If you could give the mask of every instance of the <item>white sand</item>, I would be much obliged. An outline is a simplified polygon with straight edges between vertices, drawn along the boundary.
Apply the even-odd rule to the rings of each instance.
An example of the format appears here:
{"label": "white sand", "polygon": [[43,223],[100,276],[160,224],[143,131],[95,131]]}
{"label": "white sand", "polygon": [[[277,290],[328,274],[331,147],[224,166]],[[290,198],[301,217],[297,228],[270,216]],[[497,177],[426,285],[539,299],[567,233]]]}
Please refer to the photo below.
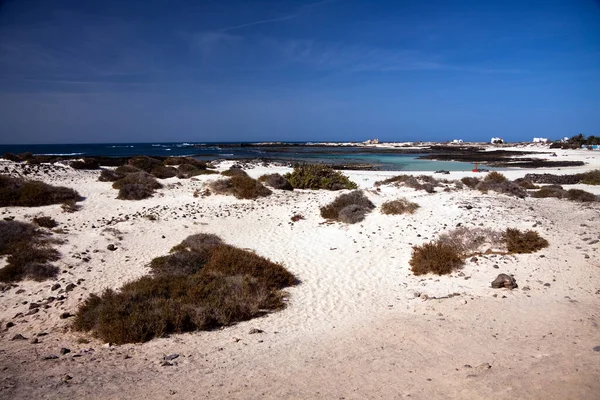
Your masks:
{"label": "white sand", "polygon": [[[51,177],[37,176],[51,183],[73,187],[86,197],[81,212],[63,214],[59,206],[2,209],[2,217],[13,216],[23,221],[37,215],[53,216],[68,232],[62,236],[59,284],[80,283],[60,301],[33,315],[14,318],[17,313],[28,313],[29,304],[57,294],[49,289],[55,281],[22,283],[0,295],[0,321],[15,323],[0,337],[0,398],[182,399],[203,398],[335,399],[452,398],[596,399],[600,397],[600,353],[592,349],[600,344],[600,264],[596,240],[600,239],[600,207],[553,199],[522,199],[467,190],[429,194],[408,188],[384,187],[378,193],[372,184],[397,172],[345,171],[377,206],[387,200],[405,196],[421,206],[414,215],[384,216],[377,209],[360,224],[324,224],[318,210],[340,193],[321,191],[276,192],[271,197],[249,201],[218,195],[194,199],[193,192],[217,177],[204,175],[197,180],[166,179],[167,187],[147,201],[119,201],[109,183],[97,182],[98,172],[66,170]],[[110,346],[69,329],[70,319],[59,319],[61,312],[75,312],[79,303],[91,293],[119,287],[148,273],[147,263],[190,235],[201,232],[215,233],[232,245],[249,249],[283,264],[303,282],[289,290],[289,305],[285,310],[217,331],[177,335],[137,345]],[[550,242],[550,247],[534,254],[479,257],[477,262],[467,261],[462,270],[449,276],[413,276],[408,265],[412,246],[429,241],[458,224],[475,227],[535,229]],[[600,167],[600,152],[557,150],[555,159],[584,160],[587,166],[532,172],[573,173]],[[500,273],[515,274],[519,289],[490,289],[490,282]],[[288,172],[286,167],[258,167],[246,170],[253,178],[268,172]],[[516,168],[505,173],[511,180],[533,171]],[[164,355],[179,354],[173,366],[161,366]],[[471,172],[455,172],[441,177],[449,179],[477,175]],[[72,352],[47,361],[44,355],[57,354],[62,346]],[[599,186],[575,185],[600,195]],[[289,218],[298,212],[307,219],[292,223]],[[28,338],[25,342],[9,340],[18,333]],[[37,345],[28,341],[43,332]],[[119,248],[114,252],[106,249],[111,242]],[[157,216],[156,222],[144,217],[145,213]],[[3,162],[0,167],[15,168],[11,163]],[[248,334],[253,327],[265,333]]]}

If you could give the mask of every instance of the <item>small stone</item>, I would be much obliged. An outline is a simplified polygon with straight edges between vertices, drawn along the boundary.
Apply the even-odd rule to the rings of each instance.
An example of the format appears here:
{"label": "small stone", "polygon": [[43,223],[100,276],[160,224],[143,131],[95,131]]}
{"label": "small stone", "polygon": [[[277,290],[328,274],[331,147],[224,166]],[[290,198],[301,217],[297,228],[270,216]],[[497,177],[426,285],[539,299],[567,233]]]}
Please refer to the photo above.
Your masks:
{"label": "small stone", "polygon": [[59,355],[64,355],[69,353],[72,351],[68,348],[61,348],[59,353],[61,354]]}
{"label": "small stone", "polygon": [[499,265],[495,264],[493,266],[494,269],[499,269]]}
{"label": "small stone", "polygon": [[264,333],[264,331],[260,329],[256,328],[254,328],[249,331],[249,334],[255,334]]}
{"label": "small stone", "polygon": [[478,258],[477,257],[473,257],[469,260],[472,262],[477,262],[478,260]]}
{"label": "small stone", "polygon": [[66,374],[61,377],[61,381],[65,383],[70,382],[68,381],[72,380],[72,376],[71,376],[67,374]]}
{"label": "small stone", "polygon": [[39,339],[37,338],[33,338],[30,342],[30,344],[37,344],[39,343]]}
{"label": "small stone", "polygon": [[600,346],[595,346],[593,349],[593,351],[598,352],[600,352]]}
{"label": "small stone", "polygon": [[483,363],[478,366],[477,365],[477,369],[482,370],[487,370],[492,368],[492,366],[488,363]]}
{"label": "small stone", "polygon": [[64,312],[62,313],[61,313],[59,317],[61,318],[59,319],[64,319],[74,316],[70,313],[68,312]]}
{"label": "small stone", "polygon": [[7,322],[6,325],[6,329],[8,329],[16,325],[12,322]]}
{"label": "small stone", "polygon": [[70,283],[65,287],[65,291],[68,292],[72,291],[76,286],[74,283]]}
{"label": "small stone", "polygon": [[164,360],[169,361],[171,361],[179,357],[180,355],[178,353],[174,353],[164,357]]}
{"label": "small stone", "polygon": [[56,359],[60,358],[56,355],[50,354],[52,355],[47,355],[42,357],[43,360],[49,360]]}
{"label": "small stone", "polygon": [[163,361],[161,364],[161,366],[165,367],[167,366],[171,366],[174,364],[171,364],[171,363],[167,361]]}
{"label": "small stone", "polygon": [[521,289],[524,291],[528,291],[531,290],[529,286],[525,286]]}
{"label": "small stone", "polygon": [[11,339],[12,341],[21,340],[27,340],[27,338],[20,334],[18,334],[14,335]]}
{"label": "small stone", "polygon": [[550,287],[552,285],[549,283],[544,283],[545,288],[546,287]]}
{"label": "small stone", "polygon": [[107,247],[107,248],[109,251],[113,251],[117,250],[117,247],[113,244],[109,244]]}
{"label": "small stone", "polygon": [[36,303],[30,303],[29,305],[29,309],[39,308],[40,306],[40,304]]}

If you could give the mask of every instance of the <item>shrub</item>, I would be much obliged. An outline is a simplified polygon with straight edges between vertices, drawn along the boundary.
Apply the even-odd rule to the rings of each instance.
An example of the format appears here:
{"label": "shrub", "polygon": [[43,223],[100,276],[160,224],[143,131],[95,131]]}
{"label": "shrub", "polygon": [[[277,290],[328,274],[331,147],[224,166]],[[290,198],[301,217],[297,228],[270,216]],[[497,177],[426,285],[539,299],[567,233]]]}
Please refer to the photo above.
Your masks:
{"label": "shrub", "polygon": [[292,216],[291,219],[292,222],[297,222],[301,220],[303,220],[306,218],[302,215],[300,214],[296,214]]}
{"label": "shrub", "polygon": [[502,174],[498,172],[494,171],[492,171],[487,174],[484,179],[484,182],[495,183],[503,183],[508,181],[508,179]]}
{"label": "shrub", "polygon": [[524,189],[539,189],[539,186],[538,186],[534,184],[530,181],[524,178],[517,178],[519,179],[515,179],[513,182]]}
{"label": "shrub", "polygon": [[136,173],[142,171],[141,169],[136,167],[132,165],[121,165],[115,169],[115,172],[124,176],[124,175],[132,173]]}
{"label": "shrub", "polygon": [[270,174],[261,176],[258,180],[275,189],[286,190],[290,191],[293,190],[293,187],[288,180],[287,180],[281,175],[277,173],[273,173],[275,174]]}
{"label": "shrub", "polygon": [[192,164],[181,164],[178,168],[178,178],[183,179],[190,178],[194,176],[208,174],[217,174],[218,172],[206,169],[196,167]]}
{"label": "shrub", "polygon": [[328,166],[319,164],[295,164],[293,172],[289,173],[284,176],[294,188],[303,189],[325,189],[329,190],[356,189],[357,185],[341,173]]}
{"label": "shrub", "polygon": [[27,181],[20,178],[13,178],[8,176],[0,175],[0,206],[22,206],[29,207],[42,206],[61,203],[69,200],[76,201],[82,200],[82,197],[74,190],[66,187],[56,186],[52,186],[39,181]]}
{"label": "shrub", "polygon": [[163,161],[163,165],[168,166],[176,165],[180,166],[186,164],[191,165],[197,169],[207,169],[207,163],[203,161],[197,160],[191,157],[168,157]]}
{"label": "shrub", "polygon": [[451,247],[457,251],[463,258],[473,254],[484,253],[495,249],[505,251],[506,247],[505,241],[502,232],[497,231],[487,228],[469,228],[462,226],[443,233],[439,236],[438,241]]}
{"label": "shrub", "polygon": [[32,221],[37,225],[41,227],[52,229],[58,226],[58,224],[53,218],[46,216],[43,216],[39,217],[34,217]]}
{"label": "shrub", "polygon": [[593,185],[600,185],[600,170],[596,169],[585,173],[580,174],[580,183],[584,184]]}
{"label": "shrub", "polygon": [[113,170],[103,169],[100,174],[98,180],[102,182],[114,182],[124,177],[124,174],[117,173],[117,172]]}
{"label": "shrub", "polygon": [[74,324],[75,330],[90,331],[104,340],[119,344],[130,342],[142,342],[171,333],[177,333],[228,325],[260,315],[269,310],[276,310],[284,306],[279,290],[297,283],[296,278],[283,267],[253,253],[223,244],[215,235],[200,234],[191,236],[174,248],[172,254],[154,259],[150,265],[154,276],[148,276],[127,284],[120,291],[106,290],[101,296],[92,295],[79,307]]}
{"label": "shrub", "polygon": [[248,177],[247,173],[240,167],[233,166],[226,170],[222,172],[221,171],[221,175],[229,177]]}
{"label": "shrub", "polygon": [[159,189],[163,187],[156,179],[155,177],[143,171],[133,173],[129,173],[122,178],[118,180],[113,183],[112,187],[116,189],[120,189],[123,185],[128,184],[139,184],[145,186],[151,190]]}
{"label": "shrub", "polygon": [[381,212],[384,214],[390,214],[397,215],[407,213],[411,214],[415,212],[419,207],[419,205],[404,198],[396,200],[388,201],[381,205]]}
{"label": "shrub", "polygon": [[36,230],[35,226],[31,224],[18,221],[0,221],[0,255],[9,254],[12,252],[13,247],[22,242],[27,242],[35,238],[40,235]]}
{"label": "shrub", "polygon": [[565,196],[566,191],[561,186],[557,185],[549,185],[543,187],[537,191],[532,193],[532,197],[537,198],[545,198],[550,197],[561,198]]}
{"label": "shrub", "polygon": [[228,179],[224,179],[215,181],[210,184],[210,188],[217,194],[232,195],[239,199],[255,199],[259,197],[264,197],[268,196],[272,193],[271,190],[265,187],[258,181],[246,176],[234,176]]}
{"label": "shrub", "polygon": [[480,183],[480,179],[476,177],[463,177],[461,180],[462,183],[468,187],[472,189],[473,189]]}
{"label": "shrub", "polygon": [[340,195],[330,204],[320,208],[321,216],[326,219],[330,219],[348,223],[355,223],[364,220],[365,215],[373,209],[375,208],[374,204],[366,197],[362,191],[357,190],[352,192]]}
{"label": "shrub", "polygon": [[61,203],[61,208],[64,212],[69,213],[73,213],[79,211],[81,208],[80,204],[79,206],[75,201],[68,200],[70,201],[65,201],[62,205]]}
{"label": "shrub", "polygon": [[591,202],[598,201],[598,198],[593,194],[589,192],[583,190],[577,189],[571,189],[566,192],[566,197],[568,200],[582,202]]}
{"label": "shrub", "polygon": [[390,184],[395,183],[402,183],[406,181],[408,179],[413,177],[410,175],[399,175],[384,180],[375,182],[374,186],[378,187],[382,185]]}
{"label": "shrub", "polygon": [[421,275],[429,273],[440,275],[448,274],[457,269],[463,265],[463,261],[460,254],[451,246],[440,241],[436,242],[426,243],[421,246],[413,246],[412,255],[410,260],[411,270],[415,275]]}
{"label": "shrub", "polygon": [[84,158],[80,160],[71,161],[70,165],[73,169],[82,170],[95,170],[100,169],[100,166],[97,160],[93,158]]}
{"label": "shrub", "polygon": [[140,200],[152,197],[154,191],[149,187],[145,185],[141,184],[132,183],[128,183],[121,186],[118,194],[117,199],[124,200]]}
{"label": "shrub", "polygon": [[176,168],[160,165],[152,169],[151,174],[156,177],[160,179],[165,179],[177,176],[178,175],[178,171]]}
{"label": "shrub", "polygon": [[139,156],[131,158],[127,161],[129,165],[149,173],[156,167],[162,164],[159,160],[145,156]]}
{"label": "shrub", "polygon": [[506,243],[508,251],[512,253],[531,253],[549,246],[548,241],[540,236],[538,232],[530,230],[523,232],[517,229],[507,228],[504,234],[504,239]]}
{"label": "shrub", "polygon": [[2,158],[11,161],[16,162],[20,162],[22,161],[20,157],[15,154],[6,152],[8,153],[6,153],[3,154]]}
{"label": "shrub", "polygon": [[495,181],[491,180],[487,181],[485,180],[477,184],[476,189],[484,193],[486,193],[490,190],[507,195],[523,198],[527,196],[527,192],[520,186],[510,181],[506,180],[502,181],[499,180]]}

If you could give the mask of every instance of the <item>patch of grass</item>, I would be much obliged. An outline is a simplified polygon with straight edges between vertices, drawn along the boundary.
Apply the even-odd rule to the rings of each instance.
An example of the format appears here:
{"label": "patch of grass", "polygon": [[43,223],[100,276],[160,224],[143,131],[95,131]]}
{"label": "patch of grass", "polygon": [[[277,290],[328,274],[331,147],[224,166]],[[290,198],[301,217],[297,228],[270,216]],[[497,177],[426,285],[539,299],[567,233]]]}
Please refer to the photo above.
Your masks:
{"label": "patch of grass", "polygon": [[268,196],[272,193],[271,190],[265,187],[258,181],[246,176],[234,176],[228,179],[223,179],[215,181],[210,184],[210,188],[217,194],[232,195],[239,199],[255,199],[259,197],[264,197]]}
{"label": "patch of grass", "polygon": [[87,158],[87,157],[80,160],[76,160],[71,162],[70,165],[73,169],[82,170],[95,170],[100,169],[100,166],[97,160],[93,158]]}
{"label": "patch of grass", "polygon": [[319,164],[295,164],[293,172],[283,175],[293,187],[299,189],[311,189],[315,190],[322,189],[331,190],[354,189],[358,187],[354,182],[350,181],[348,177],[328,166]]}
{"label": "patch of grass", "polygon": [[571,189],[566,192],[565,196],[568,200],[572,201],[585,202],[593,202],[598,201],[598,197],[592,193],[583,190],[577,189]]}
{"label": "patch of grass", "polygon": [[398,175],[384,180],[375,182],[374,186],[377,187],[382,186],[380,185],[385,185],[397,183],[402,183],[406,181],[408,179],[413,177],[410,175]]}
{"label": "patch of grass", "polygon": [[70,188],[58,186],[52,186],[40,181],[30,181],[19,178],[14,178],[0,174],[0,206],[4,207],[9,206],[16,206],[33,207],[57,204],[67,201],[81,201],[83,198],[74,190]]}
{"label": "patch of grass", "polygon": [[176,168],[160,165],[158,166],[157,166],[152,169],[151,174],[157,178],[161,179],[165,179],[177,176],[178,175],[178,171]]}
{"label": "patch of grass", "polygon": [[541,188],[530,181],[524,178],[519,178],[517,179],[516,179],[512,182],[525,189],[529,189],[529,190],[533,189],[537,189]]}
{"label": "patch of grass", "polygon": [[408,213],[411,214],[415,212],[420,206],[416,203],[412,202],[405,198],[384,202],[381,206],[381,212],[384,214],[389,214],[396,215]]}
{"label": "patch of grass", "polygon": [[284,178],[281,174],[276,173],[272,174],[262,175],[258,180],[275,189],[283,190],[287,190],[289,191],[293,190],[293,187],[288,180]]}
{"label": "patch of grass", "polygon": [[517,229],[507,228],[504,234],[504,239],[506,242],[507,248],[510,253],[532,253],[549,246],[548,241],[540,236],[538,232],[531,230],[523,232]]}
{"label": "patch of grass", "polygon": [[503,194],[522,198],[526,197],[528,194],[525,189],[515,183],[508,180],[491,180],[487,181],[485,180],[477,184],[476,189],[483,193],[486,193],[491,190],[492,191]]}
{"label": "patch of grass", "polygon": [[201,234],[190,237],[176,247],[170,255],[153,260],[151,264],[152,275],[127,284],[120,291],[106,290],[101,296],[92,295],[79,307],[73,327],[81,331],[91,331],[103,340],[119,344],[131,342],[143,342],[172,333],[186,332],[202,329],[212,329],[245,320],[282,308],[284,304],[280,290],[297,283],[296,278],[283,267],[253,253],[224,244],[214,235]]}
{"label": "patch of grass", "polygon": [[378,187],[384,185],[394,184],[398,186],[401,185],[412,188],[416,190],[423,190],[429,193],[435,193],[435,187],[440,186],[440,181],[433,177],[428,175],[413,176],[411,175],[398,175],[384,180],[375,182],[374,186]]}
{"label": "patch of grass", "polygon": [[50,229],[57,227],[59,224],[53,218],[46,216],[41,216],[39,217],[34,217],[32,221],[35,224],[41,227],[42,227]]}
{"label": "patch of grass", "polygon": [[150,173],[155,168],[163,164],[161,161],[150,157],[144,156],[137,156],[128,160],[128,164],[145,172]]}
{"label": "patch of grass", "polygon": [[374,204],[366,197],[362,191],[358,190],[343,194],[337,197],[333,202],[326,206],[320,207],[321,215],[323,218],[351,224],[359,222],[363,220],[367,214],[375,208]]}
{"label": "patch of grass", "polygon": [[439,275],[449,274],[460,267],[464,264],[460,253],[451,246],[445,243],[437,241],[437,242],[426,243],[420,246],[413,246],[412,253],[409,263],[411,266],[411,271],[416,275],[422,275],[432,273]]}

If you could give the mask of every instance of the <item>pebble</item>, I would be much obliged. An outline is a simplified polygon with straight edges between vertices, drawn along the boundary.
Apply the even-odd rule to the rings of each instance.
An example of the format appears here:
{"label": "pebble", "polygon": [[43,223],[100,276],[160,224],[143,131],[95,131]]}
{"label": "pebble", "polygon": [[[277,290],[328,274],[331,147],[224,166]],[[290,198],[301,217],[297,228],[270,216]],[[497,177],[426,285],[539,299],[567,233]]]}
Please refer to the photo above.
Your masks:
{"label": "pebble", "polygon": [[180,355],[178,353],[174,353],[164,357],[164,360],[169,361],[171,361],[179,357]]}
{"label": "pebble", "polygon": [[21,340],[26,340],[28,339],[21,334],[17,334],[15,335],[11,338],[12,341]]}

